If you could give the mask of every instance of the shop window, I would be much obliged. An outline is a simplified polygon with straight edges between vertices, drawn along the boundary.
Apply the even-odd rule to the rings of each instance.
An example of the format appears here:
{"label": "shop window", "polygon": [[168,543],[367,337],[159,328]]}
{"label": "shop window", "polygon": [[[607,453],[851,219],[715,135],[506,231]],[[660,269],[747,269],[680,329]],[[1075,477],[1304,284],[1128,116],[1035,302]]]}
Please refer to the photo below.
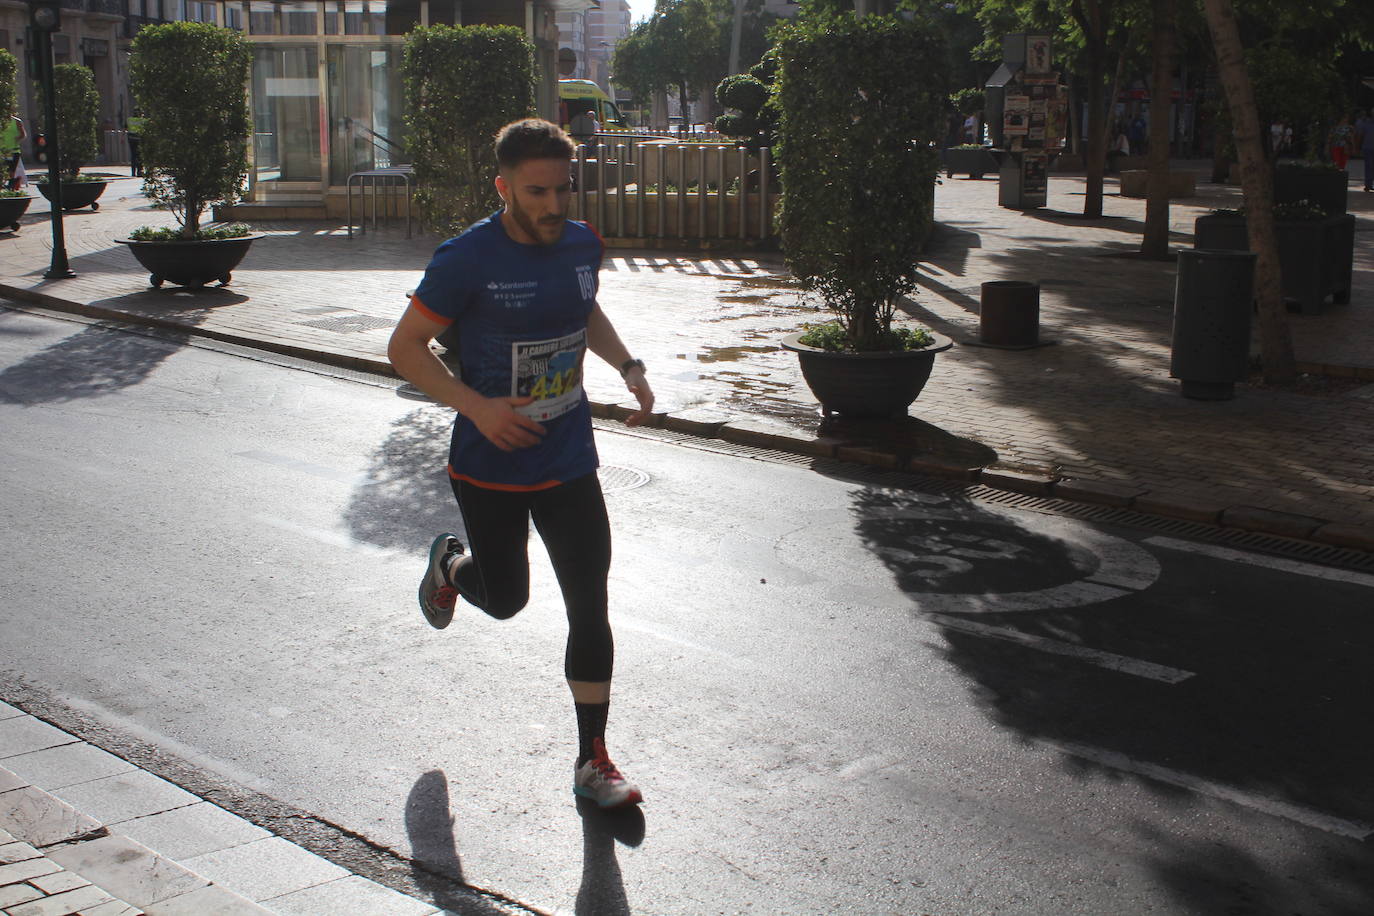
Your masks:
{"label": "shop window", "polygon": [[317,34],[317,4],[313,2],[270,2],[266,0],[252,0],[249,5],[249,30],[251,35],[285,35],[300,36]]}

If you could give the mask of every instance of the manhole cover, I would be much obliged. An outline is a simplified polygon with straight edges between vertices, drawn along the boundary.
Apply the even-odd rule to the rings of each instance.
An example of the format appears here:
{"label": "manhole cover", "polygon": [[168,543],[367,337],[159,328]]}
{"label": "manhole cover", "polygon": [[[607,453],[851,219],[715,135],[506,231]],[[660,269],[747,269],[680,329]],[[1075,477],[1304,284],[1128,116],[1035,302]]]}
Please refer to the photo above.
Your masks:
{"label": "manhole cover", "polygon": [[366,331],[391,328],[395,325],[395,321],[362,315],[351,315],[300,322],[304,325],[338,333],[354,333]]}
{"label": "manhole cover", "polygon": [[619,492],[634,489],[644,485],[649,481],[649,476],[641,471],[619,466],[602,466],[597,470],[603,493]]}

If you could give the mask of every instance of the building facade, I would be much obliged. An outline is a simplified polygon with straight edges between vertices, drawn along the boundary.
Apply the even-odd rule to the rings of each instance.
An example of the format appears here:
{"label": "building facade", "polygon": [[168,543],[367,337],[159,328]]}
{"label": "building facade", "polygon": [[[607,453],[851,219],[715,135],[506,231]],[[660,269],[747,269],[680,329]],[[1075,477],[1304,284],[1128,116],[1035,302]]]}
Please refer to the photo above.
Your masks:
{"label": "building facade", "polygon": [[[81,62],[93,69],[102,100],[102,126],[117,135],[132,111],[127,79],[129,47],[138,29],[149,23],[187,19],[209,22],[244,32],[253,49],[249,96],[253,119],[249,199],[261,203],[319,205],[342,195],[352,172],[408,164],[403,144],[404,101],[400,67],[405,35],[419,24],[506,25],[522,29],[536,50],[538,113],[557,118],[557,16],[561,13],[582,14],[595,0],[179,0],[64,0],[61,31],[53,35],[56,63]],[[25,61],[29,6],[20,0],[0,0],[0,42]],[[41,128],[33,85],[26,73],[20,75],[21,118]]]}
{"label": "building facade", "polygon": [[560,51],[571,51],[576,59],[575,70],[564,75],[569,78],[592,80],[614,98],[611,86],[611,61],[616,45],[628,35],[631,27],[631,10],[628,0],[600,0],[599,5],[582,11],[561,11],[556,19]]}

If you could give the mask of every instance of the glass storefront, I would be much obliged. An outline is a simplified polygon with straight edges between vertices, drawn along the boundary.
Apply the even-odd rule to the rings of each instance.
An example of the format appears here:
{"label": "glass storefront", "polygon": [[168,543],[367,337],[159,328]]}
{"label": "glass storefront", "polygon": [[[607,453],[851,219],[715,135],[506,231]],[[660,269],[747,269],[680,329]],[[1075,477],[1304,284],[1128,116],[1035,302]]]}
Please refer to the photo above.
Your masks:
{"label": "glass storefront", "polygon": [[328,47],[328,77],[331,132],[329,183],[342,186],[353,172],[406,164],[410,161],[402,147],[404,126],[401,112],[403,93],[400,69],[402,50],[397,46],[341,45],[333,44]]}
{"label": "glass storefront", "polygon": [[[422,23],[462,24],[463,0],[228,0],[219,7],[221,23],[244,31],[253,48],[251,102],[254,124],[249,194],[257,202],[321,200],[332,191],[336,196],[355,172],[410,164],[404,148],[404,90],[400,71],[405,35]],[[529,8],[516,0],[505,0],[476,14],[481,22],[525,23]],[[546,51],[551,110],[556,104],[551,51]],[[553,22],[551,11],[540,21]]]}
{"label": "glass storefront", "polygon": [[241,11],[253,48],[251,103],[254,123],[253,156],[250,189],[254,201],[317,199],[330,187],[342,187],[353,172],[409,164],[404,148],[404,95],[400,69],[404,36],[422,20],[422,0],[249,0],[225,5]]}
{"label": "glass storefront", "polygon": [[252,75],[252,104],[254,124],[254,184],[256,192],[272,195],[318,191],[322,180],[319,77],[316,48],[273,45],[254,48]]}

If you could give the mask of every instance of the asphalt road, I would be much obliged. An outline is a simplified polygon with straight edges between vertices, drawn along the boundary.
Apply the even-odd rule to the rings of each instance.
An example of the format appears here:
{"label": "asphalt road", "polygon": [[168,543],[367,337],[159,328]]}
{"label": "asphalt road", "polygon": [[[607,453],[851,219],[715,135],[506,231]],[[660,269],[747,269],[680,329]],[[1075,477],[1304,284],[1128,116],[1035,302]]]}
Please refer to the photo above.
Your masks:
{"label": "asphalt road", "polygon": [[156,745],[202,774],[286,803],[407,858],[545,911],[591,914],[1367,914],[1374,911],[1374,576],[1226,551],[1150,531],[1120,529],[847,475],[839,466],[761,460],[605,429],[599,437],[616,546],[611,589],[618,658],[608,746],[648,799],[641,816],[580,812],[569,793],[575,726],[561,671],[565,625],[550,569],[536,548],[531,606],[509,623],[464,612],[442,633],[425,626],[412,597],[430,537],[460,523],[442,472],[449,417],[388,387],[273,365],[177,341],[0,310],[0,692],[35,689],[120,736]]}

